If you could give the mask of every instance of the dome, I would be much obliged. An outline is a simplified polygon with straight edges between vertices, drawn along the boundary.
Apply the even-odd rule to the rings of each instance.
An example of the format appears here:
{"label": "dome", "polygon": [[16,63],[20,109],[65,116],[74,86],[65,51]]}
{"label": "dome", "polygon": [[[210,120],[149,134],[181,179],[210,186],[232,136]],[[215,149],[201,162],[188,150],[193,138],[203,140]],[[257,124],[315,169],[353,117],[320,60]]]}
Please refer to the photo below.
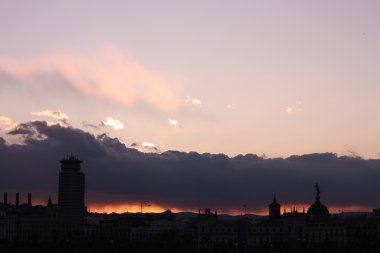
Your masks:
{"label": "dome", "polygon": [[329,218],[330,216],[330,214],[327,207],[324,205],[318,200],[316,200],[316,202],[311,206],[309,208],[307,212],[307,216],[308,215],[310,219],[315,220],[325,220]]}
{"label": "dome", "polygon": [[308,217],[310,221],[325,221],[329,220],[330,216],[330,214],[327,207],[320,202],[320,193],[318,185],[316,185],[317,194],[316,195],[316,200],[314,204],[310,206],[307,212]]}

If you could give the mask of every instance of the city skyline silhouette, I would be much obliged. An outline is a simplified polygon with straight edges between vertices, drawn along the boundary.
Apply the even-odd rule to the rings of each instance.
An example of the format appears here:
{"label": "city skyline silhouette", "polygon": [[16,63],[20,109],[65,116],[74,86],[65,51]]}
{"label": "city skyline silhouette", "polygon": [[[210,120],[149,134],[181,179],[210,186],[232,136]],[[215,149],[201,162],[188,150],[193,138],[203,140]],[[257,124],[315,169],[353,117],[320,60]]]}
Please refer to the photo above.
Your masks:
{"label": "city skyline silhouette", "polygon": [[380,77],[378,68],[380,56],[380,1],[324,0],[317,1],[289,0],[242,1],[214,0],[203,1],[151,0],[105,1],[99,0],[38,1],[0,1],[0,197],[0,253],[30,252],[49,253],[77,252],[196,253],[259,253],[380,252]]}

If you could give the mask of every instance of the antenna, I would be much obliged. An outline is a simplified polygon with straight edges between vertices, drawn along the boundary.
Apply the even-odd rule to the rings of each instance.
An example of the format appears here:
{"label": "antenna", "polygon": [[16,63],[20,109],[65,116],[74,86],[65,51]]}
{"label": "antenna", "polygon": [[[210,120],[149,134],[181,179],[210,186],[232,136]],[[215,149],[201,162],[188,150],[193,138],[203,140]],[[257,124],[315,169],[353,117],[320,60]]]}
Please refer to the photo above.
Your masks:
{"label": "antenna", "polygon": [[149,206],[147,207],[153,206],[151,204],[147,203],[140,202],[140,210],[142,214],[143,212],[143,206]]}

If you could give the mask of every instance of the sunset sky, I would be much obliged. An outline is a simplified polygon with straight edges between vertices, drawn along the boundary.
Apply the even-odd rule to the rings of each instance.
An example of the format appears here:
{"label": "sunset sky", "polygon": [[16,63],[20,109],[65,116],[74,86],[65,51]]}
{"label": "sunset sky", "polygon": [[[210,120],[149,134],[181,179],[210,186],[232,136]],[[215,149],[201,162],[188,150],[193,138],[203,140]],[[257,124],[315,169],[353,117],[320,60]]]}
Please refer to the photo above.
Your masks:
{"label": "sunset sky", "polygon": [[[169,150],[217,154],[222,153],[230,157],[250,153],[266,158],[286,157],[314,153],[334,153],[338,155],[367,159],[380,159],[380,1],[327,0],[317,1],[292,0],[286,1],[267,0],[263,1],[168,1],[89,1],[25,1],[13,0],[0,2],[0,135],[8,145],[24,144],[27,126],[10,134],[22,122],[47,121],[48,126],[70,127],[97,135],[104,133],[126,145],[147,152],[163,152]],[[45,126],[37,126],[40,135],[34,133],[33,138],[57,136]],[[310,198],[302,197],[296,203],[306,203],[313,200],[313,184],[319,179],[310,177]],[[286,183],[278,189],[270,188],[262,203],[286,187]],[[369,206],[380,203],[372,200],[363,203],[358,200],[351,206]],[[282,199],[291,205],[292,198],[290,193]],[[329,203],[338,206],[348,204],[333,200]],[[148,197],[134,197],[134,203],[140,199],[151,201]],[[198,210],[196,204],[182,208]],[[94,140],[104,145],[104,137]],[[164,206],[172,204],[163,201],[158,204]],[[326,184],[335,185],[334,181],[326,180]],[[124,205],[118,200],[115,205]],[[349,189],[349,182],[343,186]]]}
{"label": "sunset sky", "polygon": [[82,123],[97,125],[108,116],[119,121],[125,126],[116,130],[111,127],[96,129],[86,126],[88,130],[96,133],[105,132],[122,139],[125,144],[150,142],[162,150],[169,149],[229,154],[250,153],[265,154],[269,157],[328,151],[343,154],[354,152],[364,157],[380,158],[380,126],[380,27],[380,3],[376,1],[301,1],[294,1],[44,1],[2,1],[0,11],[0,97],[2,104],[0,114],[15,122],[44,118],[30,113],[48,110],[58,110],[66,114],[71,125],[80,128],[86,128]]}

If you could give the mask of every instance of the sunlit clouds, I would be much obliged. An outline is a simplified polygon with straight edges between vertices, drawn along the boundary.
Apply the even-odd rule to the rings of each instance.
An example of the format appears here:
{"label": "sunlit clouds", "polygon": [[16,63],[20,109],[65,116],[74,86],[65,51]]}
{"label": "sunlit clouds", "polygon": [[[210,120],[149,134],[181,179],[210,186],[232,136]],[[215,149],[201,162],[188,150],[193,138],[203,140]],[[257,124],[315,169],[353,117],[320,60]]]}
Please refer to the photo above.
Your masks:
{"label": "sunlit clouds", "polygon": [[109,126],[113,128],[115,130],[119,130],[124,128],[124,124],[120,121],[111,117],[106,117],[104,118],[106,119],[102,120],[102,124],[105,126]]}
{"label": "sunlit clouds", "polygon": [[292,108],[294,107],[288,106],[286,108],[287,115],[288,113],[289,115],[293,114],[294,109]]}
{"label": "sunlit clouds", "polygon": [[130,147],[139,150],[140,152],[147,153],[161,153],[161,151],[160,149],[156,147],[156,145],[150,142],[146,141],[142,142],[136,142],[132,143]]}
{"label": "sunlit clouds", "polygon": [[202,104],[200,100],[198,99],[192,99],[191,101],[193,104],[200,105]]}
{"label": "sunlit clouds", "polygon": [[178,123],[178,120],[173,119],[169,119],[168,122],[169,124],[174,126],[178,125],[179,121]]}
{"label": "sunlit clouds", "polygon": [[5,126],[5,130],[9,130],[15,127],[18,123],[14,122],[12,122],[12,120],[8,117],[0,115],[0,125],[1,125]]}
{"label": "sunlit clouds", "polygon": [[153,143],[147,142],[143,142],[142,145],[144,147],[155,148],[155,145]]}
{"label": "sunlit clouds", "polygon": [[36,76],[57,73],[61,75],[75,88],[87,96],[101,98],[129,106],[133,106],[139,102],[145,103],[158,109],[165,111],[172,111],[179,107],[179,101],[170,86],[169,82],[159,75],[143,66],[124,54],[122,51],[115,47],[109,47],[99,53],[88,55],[73,53],[57,54],[30,60],[4,60],[0,61],[0,68],[7,73],[22,80],[31,79]]}
{"label": "sunlit clouds", "polygon": [[51,117],[60,121],[64,121],[64,122],[68,120],[70,118],[66,114],[60,111],[48,110],[43,110],[45,111],[37,112],[33,112],[30,114],[37,116],[46,116]]}

